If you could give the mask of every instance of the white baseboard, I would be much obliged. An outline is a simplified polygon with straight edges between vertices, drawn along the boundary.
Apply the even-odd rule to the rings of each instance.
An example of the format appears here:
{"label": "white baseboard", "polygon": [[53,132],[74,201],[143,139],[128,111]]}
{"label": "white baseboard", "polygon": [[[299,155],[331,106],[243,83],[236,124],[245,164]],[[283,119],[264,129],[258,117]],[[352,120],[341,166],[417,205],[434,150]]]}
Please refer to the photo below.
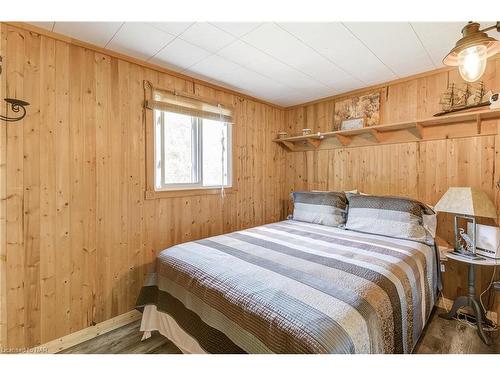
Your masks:
{"label": "white baseboard", "polygon": [[51,341],[33,348],[32,352],[44,354],[53,354],[74,346],[86,341],[123,326],[138,320],[141,319],[142,315],[139,311],[133,310],[92,326],[62,337]]}

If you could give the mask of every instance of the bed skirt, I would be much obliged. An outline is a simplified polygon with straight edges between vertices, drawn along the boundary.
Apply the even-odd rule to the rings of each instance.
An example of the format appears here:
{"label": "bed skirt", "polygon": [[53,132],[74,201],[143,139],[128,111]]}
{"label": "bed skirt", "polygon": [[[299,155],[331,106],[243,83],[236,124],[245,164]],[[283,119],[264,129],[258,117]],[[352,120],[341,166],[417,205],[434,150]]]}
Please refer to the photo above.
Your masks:
{"label": "bed skirt", "polygon": [[207,354],[195,339],[182,329],[172,317],[165,313],[158,311],[155,305],[148,305],[144,307],[140,330],[140,331],[144,333],[142,340],[144,340],[150,337],[152,331],[157,331],[162,335],[171,341],[185,354]]}

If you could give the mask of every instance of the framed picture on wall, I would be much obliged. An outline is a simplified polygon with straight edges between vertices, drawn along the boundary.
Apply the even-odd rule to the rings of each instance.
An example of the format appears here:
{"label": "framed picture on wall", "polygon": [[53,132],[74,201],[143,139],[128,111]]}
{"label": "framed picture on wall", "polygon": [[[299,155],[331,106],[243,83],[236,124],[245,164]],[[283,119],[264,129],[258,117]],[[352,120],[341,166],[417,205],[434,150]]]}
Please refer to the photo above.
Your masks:
{"label": "framed picture on wall", "polygon": [[380,102],[381,92],[374,92],[372,93],[352,97],[335,102],[334,107],[334,130],[337,130],[341,128],[343,121],[347,120],[363,118],[365,119],[364,126],[371,126],[379,124],[380,112]]}
{"label": "framed picture on wall", "polygon": [[360,118],[356,118],[344,120],[342,122],[340,125],[340,129],[338,130],[350,130],[362,128],[365,126],[365,119],[366,118],[362,117]]}

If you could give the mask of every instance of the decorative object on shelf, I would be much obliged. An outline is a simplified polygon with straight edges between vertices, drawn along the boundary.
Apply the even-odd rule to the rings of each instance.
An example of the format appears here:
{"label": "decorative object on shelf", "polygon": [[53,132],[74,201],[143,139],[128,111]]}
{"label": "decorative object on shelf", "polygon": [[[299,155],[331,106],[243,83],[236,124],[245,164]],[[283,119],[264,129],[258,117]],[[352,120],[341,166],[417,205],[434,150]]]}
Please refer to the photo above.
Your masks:
{"label": "decorative object on shelf", "polygon": [[[454,223],[455,251],[460,254],[474,258],[476,257],[476,217],[497,218],[496,208],[486,194],[482,191],[478,189],[470,187],[450,187],[435,206],[436,212],[445,212],[455,214],[454,219]],[[469,234],[466,234],[464,229],[458,227],[458,219],[463,219],[471,223],[471,229]]]}
{"label": "decorative object on shelf", "polygon": [[4,100],[10,105],[12,112],[17,113],[21,110],[22,110],[22,114],[19,116],[15,117],[11,117],[0,115],[0,120],[2,120],[10,122],[18,121],[24,118],[26,114],[26,109],[25,107],[29,105],[29,103],[25,101],[20,100],[11,98],[5,98]]}
{"label": "decorative object on shelf", "polygon": [[302,128],[302,135],[305,136],[310,135],[312,131],[312,130],[308,128],[304,128],[303,130]]}
{"label": "decorative object on shelf", "polygon": [[280,131],[279,133],[278,131],[278,138],[281,139],[286,138],[288,135],[288,133],[284,131]]}
{"label": "decorative object on shelf", "polygon": [[447,89],[441,96],[439,104],[442,106],[442,111],[435,114],[434,116],[439,116],[451,113],[480,107],[488,105],[491,91],[486,92],[484,83],[481,81],[476,84],[467,83],[460,85],[453,83],[449,84]]}
{"label": "decorative object on shelf", "polygon": [[455,47],[447,54],[443,60],[444,64],[450,66],[458,66],[461,77],[468,82],[472,82],[476,81],[481,77],[485,70],[488,58],[500,51],[500,42],[496,39],[490,36],[485,32],[496,29],[500,33],[500,23],[498,20],[495,25],[480,30],[480,24],[475,22],[470,22],[462,28],[462,33],[463,37],[457,41]]}
{"label": "decorative object on shelf", "polygon": [[350,130],[363,128],[365,125],[365,119],[366,118],[362,117],[361,118],[357,118],[353,119],[343,120],[340,126],[340,130]]}
{"label": "decorative object on shelf", "polygon": [[499,109],[500,107],[500,95],[499,93],[495,93],[491,95],[489,100],[490,106],[489,108],[492,109]]}
{"label": "decorative object on shelf", "polygon": [[366,118],[365,125],[366,126],[378,125],[380,116],[380,92],[375,92],[369,94],[353,97],[343,100],[334,103],[334,130],[338,130],[344,120]]}

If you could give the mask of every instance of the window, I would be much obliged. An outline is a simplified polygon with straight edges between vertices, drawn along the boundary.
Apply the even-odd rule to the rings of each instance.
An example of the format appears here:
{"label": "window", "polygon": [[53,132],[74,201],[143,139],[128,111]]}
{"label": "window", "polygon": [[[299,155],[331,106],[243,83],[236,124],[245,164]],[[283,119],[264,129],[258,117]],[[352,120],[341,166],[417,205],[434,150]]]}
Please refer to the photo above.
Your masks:
{"label": "window", "polygon": [[175,190],[226,187],[231,187],[231,124],[223,121],[192,116],[185,114],[155,109],[153,113],[155,128],[155,190]]}

